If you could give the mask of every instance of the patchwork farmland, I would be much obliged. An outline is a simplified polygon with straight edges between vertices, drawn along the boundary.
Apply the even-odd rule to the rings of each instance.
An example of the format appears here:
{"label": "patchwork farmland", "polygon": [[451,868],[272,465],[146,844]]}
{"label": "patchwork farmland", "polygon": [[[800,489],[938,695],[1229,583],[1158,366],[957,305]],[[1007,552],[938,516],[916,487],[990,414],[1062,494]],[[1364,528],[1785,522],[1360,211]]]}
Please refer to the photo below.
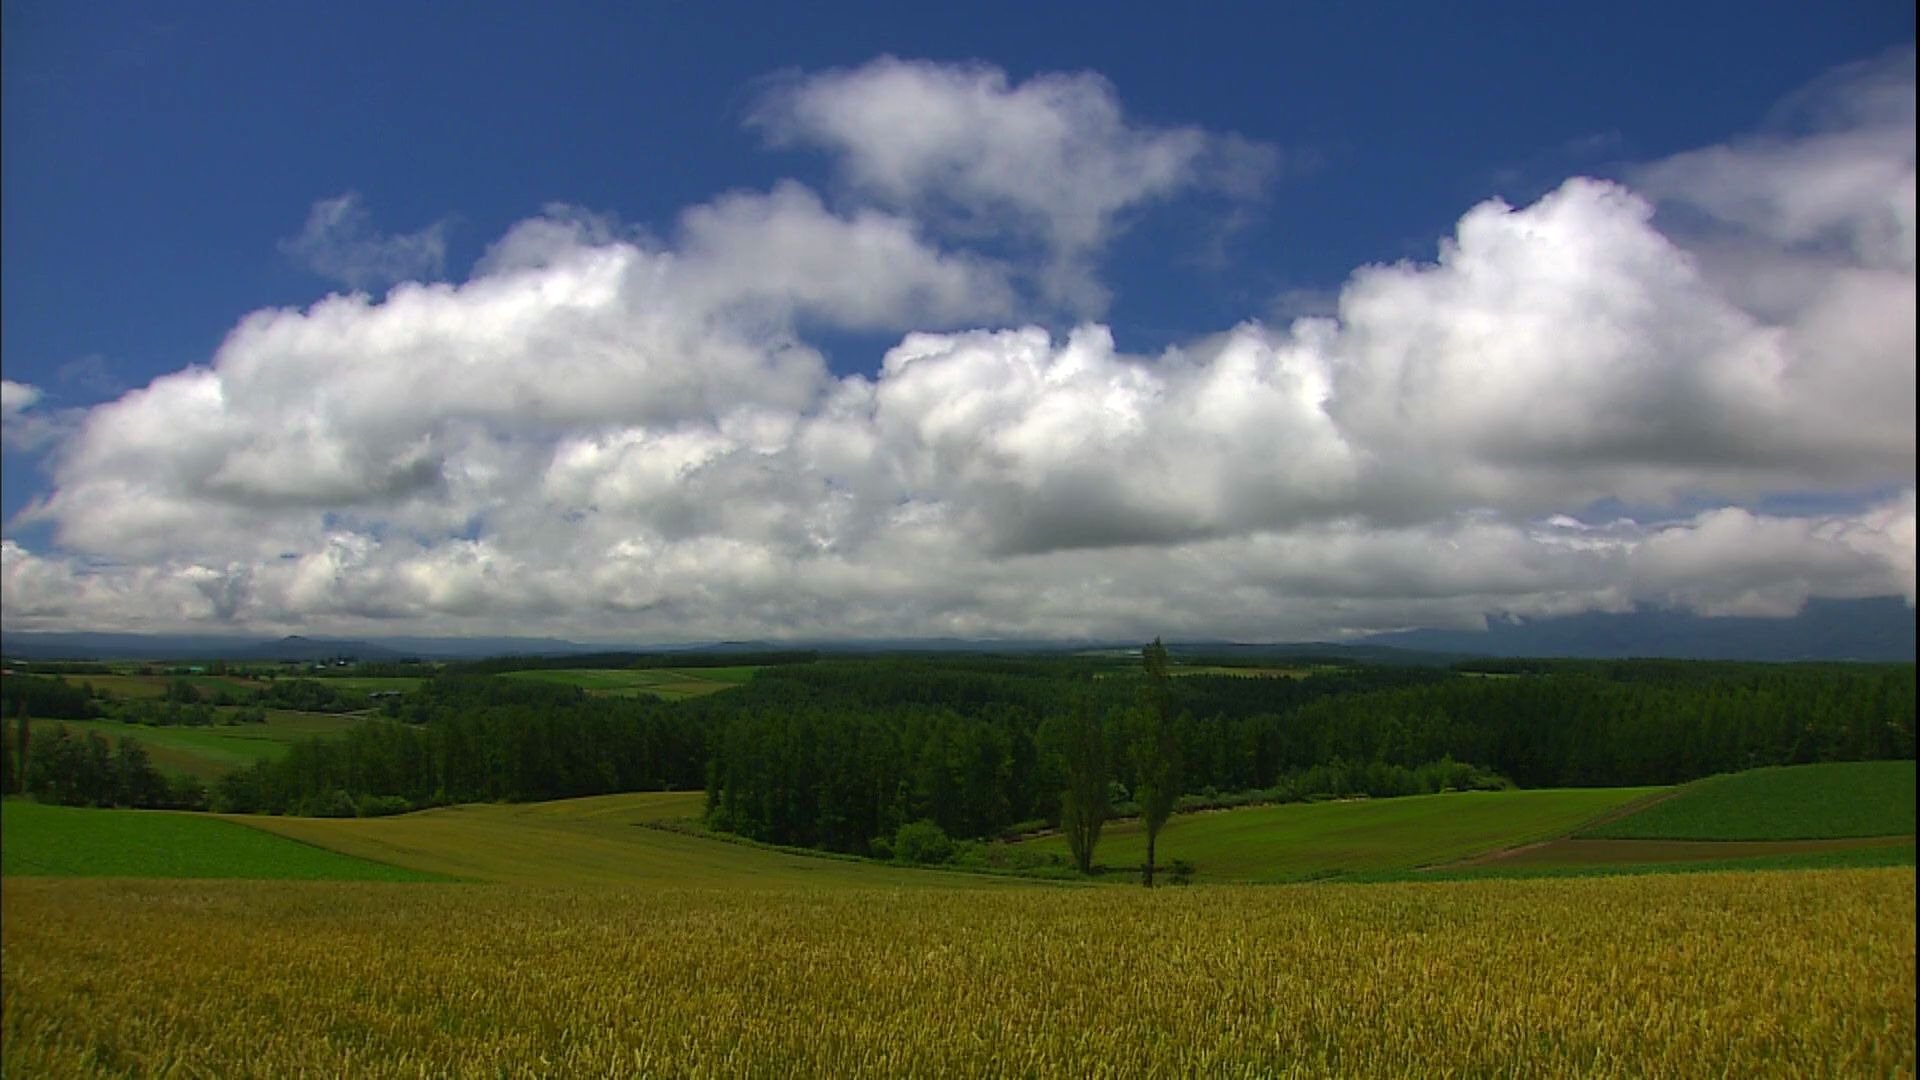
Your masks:
{"label": "patchwork farmland", "polygon": [[[1914,1071],[1913,761],[1847,761],[1725,772],[1680,783],[1518,787],[1493,770],[1444,758],[1415,768],[1346,762],[1275,771],[1266,786],[1216,794],[1195,783],[1153,835],[1162,888],[1141,889],[1151,775],[1126,762],[1108,765],[1110,808],[1088,874],[1077,871],[1064,815],[970,835],[923,815],[851,852],[775,833],[827,808],[832,768],[879,770],[904,743],[951,772],[894,772],[902,796],[938,813],[942,774],[951,798],[994,798],[967,764],[1000,745],[1002,784],[1019,755],[994,739],[997,702],[1085,687],[1122,705],[1154,690],[1124,665],[1095,661],[970,669],[962,663],[879,662],[718,668],[565,668],[437,675],[371,712],[272,714],[265,725],[150,728],[107,719],[34,722],[36,746],[63,722],[86,734],[132,727],[156,746],[212,754],[222,738],[254,737],[245,769],[215,784],[221,794],[325,784],[346,817],[112,809],[10,799],[4,803],[4,1070],[7,1075],[201,1073],[805,1075],[1010,1074],[1045,1076],[1407,1074],[1900,1076]],[[1354,723],[1349,699],[1388,711],[1407,703],[1543,701],[1558,684],[1511,675],[1190,670],[1168,683],[1186,702],[1299,701],[1288,720],[1184,728],[1194,776],[1231,775],[1231,746]],[[444,802],[407,795],[407,768],[444,785],[477,761],[476,782],[579,784],[616,766],[671,790]],[[757,791],[786,767],[816,779],[769,804]],[[671,763],[691,746],[712,754],[702,787]],[[1071,764],[1058,720],[1028,744]]]}

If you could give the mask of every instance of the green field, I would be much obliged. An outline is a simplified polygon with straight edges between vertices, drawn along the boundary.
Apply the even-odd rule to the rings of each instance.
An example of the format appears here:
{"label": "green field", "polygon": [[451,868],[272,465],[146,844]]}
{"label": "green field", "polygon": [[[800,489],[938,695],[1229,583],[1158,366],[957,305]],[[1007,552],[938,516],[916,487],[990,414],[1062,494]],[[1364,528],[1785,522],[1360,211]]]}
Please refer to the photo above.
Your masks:
{"label": "green field", "polygon": [[[225,675],[191,674],[179,677],[197,688],[207,691],[218,691],[223,689],[231,692],[254,691],[268,688],[271,684],[264,680],[239,676]],[[86,676],[62,676],[69,681],[84,681]],[[170,677],[162,676],[145,677],[170,682]]]}
{"label": "green field", "polygon": [[237,700],[242,700],[253,691],[267,688],[270,684],[264,681],[235,676],[222,676],[199,674],[176,676],[160,674],[146,675],[127,673],[109,674],[65,674],[53,676],[72,685],[90,685],[100,694],[107,697],[130,699],[157,699],[165,697],[171,684],[183,680],[206,694],[225,690]]}
{"label": "green field", "polygon": [[1460,880],[1490,877],[1532,877],[1626,875],[1741,870],[1797,870],[1915,866],[1915,840],[1909,836],[1842,840],[1766,842],[1641,841],[1564,839],[1409,874],[1366,875],[1364,880]]}
{"label": "green field", "polygon": [[524,670],[504,673],[502,677],[582,688],[592,693],[614,696],[653,696],[674,700],[702,696],[731,688],[750,680],[758,668],[753,666],[705,668],[587,669]]}
{"label": "green field", "polygon": [[311,737],[337,735],[365,719],[359,715],[266,710],[266,723],[204,726],[149,726],[112,720],[63,720],[35,722],[34,731],[43,731],[62,724],[76,733],[95,732],[114,743],[124,736],[145,745],[155,767],[164,773],[187,775],[209,781],[261,759],[274,760],[284,755],[289,745]]}
{"label": "green field", "polygon": [[313,676],[313,681],[338,690],[363,693],[384,692],[412,692],[428,681],[425,677],[405,676],[338,676],[321,674]]}
{"label": "green field", "polygon": [[[1730,844],[1566,839],[1580,825],[1660,795],[1668,789],[1632,788],[1485,792],[1256,807],[1175,816],[1162,832],[1157,855],[1163,868],[1176,858],[1194,863],[1199,882],[1280,882],[1336,879],[1393,880],[1428,876],[1428,870],[1458,876],[1701,868],[1716,863],[1747,868],[1898,865],[1912,862],[1912,840]],[[231,815],[224,820],[354,857],[464,879],[528,885],[849,885],[1002,885],[1010,879],[899,867],[856,859],[786,851],[700,834],[695,830],[660,826],[698,818],[705,804],[703,792],[625,793],[542,803],[464,805],[370,820]],[[1124,884],[1145,857],[1138,821],[1110,823],[1096,855],[1105,885]],[[1047,835],[1019,845],[1065,855],[1064,839]]]}
{"label": "green field", "polygon": [[375,819],[324,819],[235,815],[227,820],[361,858],[468,879],[526,885],[768,886],[994,887],[1009,879],[938,871],[904,869],[861,860],[798,854],[654,827],[659,822],[698,817],[705,803],[702,792],[624,794],[518,805],[463,805]]}
{"label": "green field", "polygon": [[1172,665],[1167,672],[1173,676],[1194,676],[1205,675],[1239,677],[1292,678],[1306,678],[1323,669],[1312,667],[1237,666],[1228,665]]}
{"label": "green field", "polygon": [[1580,837],[1628,840],[1686,840],[1759,841],[1914,835],[1916,824],[1916,769],[1914,760],[1839,763],[1767,768],[1711,777],[1685,786],[1674,796],[1634,814],[1581,831]]}
{"label": "green field", "polygon": [[134,699],[159,699],[166,695],[168,684],[173,680],[164,676],[144,676],[128,674],[87,674],[83,675],[63,675],[57,677],[72,685],[90,685],[100,694],[108,697]]}
{"label": "green field", "polygon": [[[90,685],[104,697],[126,699],[159,699],[165,697],[172,683],[183,680],[208,696],[225,690],[236,701],[246,701],[253,692],[269,689],[274,683],[268,680],[235,675],[190,674],[177,675],[118,672],[110,674],[63,674],[52,676],[73,685]],[[411,692],[427,681],[424,677],[402,676],[340,676],[294,670],[280,677],[282,681],[310,679],[338,690],[363,693],[382,691]]]}
{"label": "green field", "polygon": [[200,814],[45,806],[27,801],[7,800],[0,808],[0,873],[9,876],[53,876],[401,881],[448,880],[445,876],[365,860],[304,844]]}
{"label": "green field", "polygon": [[[1202,664],[1176,664],[1169,666],[1168,675],[1175,677],[1200,676],[1222,676],[1244,678],[1306,678],[1330,668],[1323,666],[1297,666]],[[1133,677],[1138,673],[1137,663],[1124,668],[1097,672],[1094,678]]]}
{"label": "green field", "polygon": [[[1411,870],[1562,835],[1603,814],[1663,791],[1655,787],[1450,793],[1438,795],[1265,806],[1173,816],[1162,830],[1155,857],[1163,867],[1178,858],[1196,865],[1198,881],[1284,882]],[[1094,862],[1128,873],[1145,862],[1145,833],[1138,820],[1110,823],[1101,835]],[[1064,837],[1049,835],[1022,843],[1064,855],[1068,852]]]}

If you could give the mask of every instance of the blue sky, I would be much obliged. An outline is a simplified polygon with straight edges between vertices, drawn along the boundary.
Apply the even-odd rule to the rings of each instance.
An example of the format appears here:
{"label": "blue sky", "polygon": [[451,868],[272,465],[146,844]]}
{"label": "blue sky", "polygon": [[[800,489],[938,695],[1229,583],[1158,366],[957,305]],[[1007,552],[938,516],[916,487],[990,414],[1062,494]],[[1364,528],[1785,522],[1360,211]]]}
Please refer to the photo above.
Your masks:
{"label": "blue sky", "polygon": [[[1516,398],[1486,421],[1512,438],[1475,441],[1441,423],[1426,441],[1364,434],[1365,394],[1419,358],[1355,359],[1391,336],[1342,300],[1445,305],[1458,283],[1363,281],[1369,264],[1431,265],[1474,207],[1503,198],[1518,232],[1592,241],[1667,300],[1697,286],[1785,345],[1860,319],[1895,327],[1848,370],[1869,384],[1914,317],[1885,287],[1822,314],[1774,296],[1846,242],[1832,279],[1911,275],[1911,135],[1857,103],[1890,86],[1911,111],[1914,14],[1909,4],[1632,5],[1595,9],[1326,5],[1114,14],[1109,6],[633,6],[472,11],[455,5],[8,5],[4,8],[4,377],[15,386],[3,475],[9,627],[489,631],[523,625],[588,637],[870,633],[1122,633],[1164,625],[1243,636],[1321,634],[1655,601],[1715,612],[1783,612],[1808,595],[1912,592],[1912,457],[1911,363],[1905,409],[1835,442],[1787,359],[1742,361],[1787,377],[1750,415],[1714,398],[1715,423],[1647,416],[1552,446],[1525,421],[1640,401],[1614,384],[1468,364]],[[336,290],[367,289],[369,308],[339,318],[403,322],[385,289],[411,279],[469,288],[518,225],[565,219],[565,252],[646,252],[679,266],[673,312],[718,296],[714,314],[634,346],[653,314],[595,330],[595,350],[638,350],[603,371],[551,327],[488,363],[590,400],[604,377],[625,411],[550,407],[531,426],[473,401],[359,408],[391,385],[334,373],[443,359],[465,346],[412,323],[391,359],[325,353],[392,339],[345,336],[294,362],[297,334],[248,350],[223,342],[250,312],[304,310]],[[1335,388],[1315,403],[1333,428],[1256,445],[1273,418],[1219,430],[1175,420],[1235,364]],[[947,418],[977,436],[965,453],[881,358],[915,332],[949,336],[918,375],[960,402],[971,349],[1042,370],[1030,393]],[[1709,394],[1740,380],[1687,351],[1735,332],[1718,321],[1696,334],[1549,362],[1644,388],[1689,372]],[[167,442],[165,402],[138,389],[195,365],[220,375],[223,413]],[[1711,587],[1649,552],[1744,529],[1740,546],[1778,557]],[[1666,278],[1654,253],[1600,243],[1636,212],[1568,179],[1615,181],[1704,280]],[[1435,547],[1540,569],[1525,581],[1422,574]],[[754,522],[693,508],[766,493],[851,493],[845,514],[808,497]],[[1094,353],[1096,415],[1046,396],[1066,383],[1077,328]],[[638,560],[645,588],[562,587],[615,551]],[[1198,562],[1210,567],[1206,597],[1113,585]],[[864,379],[860,433],[833,427],[835,378]],[[1459,455],[1448,489],[1378,462]],[[939,146],[888,107],[920,101],[947,117]],[[375,478],[355,454],[386,439],[413,471]],[[809,457],[830,428],[884,468]],[[276,487],[259,475],[332,454],[339,469]],[[1103,117],[1103,134],[1034,135],[1030,121]],[[1138,494],[1125,477],[1213,492],[1212,502]],[[1335,314],[1338,342],[1298,337],[1294,317]],[[1328,566],[1326,546],[1377,552],[1381,565]],[[1153,448],[1235,446],[1176,468]],[[560,473],[590,459],[607,474],[563,493]],[[857,234],[876,244],[873,266],[835,263]],[[949,581],[916,579],[914,559],[966,566]],[[1750,435],[1769,416],[1799,434],[1762,447]],[[1543,280],[1537,269],[1505,283],[1489,259],[1506,302]],[[752,418],[716,401],[769,388]],[[1857,153],[1834,181],[1802,165]],[[1023,326],[1046,332],[1043,361],[1015,337]],[[1775,186],[1758,194],[1728,177],[1769,171]],[[306,425],[298,447],[251,429]],[[102,521],[102,498],[152,504]],[[1292,447],[1329,471],[1291,475]],[[216,543],[189,530],[232,530],[252,541]],[[746,251],[788,261],[778,281]],[[1778,265],[1770,286],[1735,269]],[[868,272],[902,289],[878,301]],[[843,588],[900,576],[890,592]]]}

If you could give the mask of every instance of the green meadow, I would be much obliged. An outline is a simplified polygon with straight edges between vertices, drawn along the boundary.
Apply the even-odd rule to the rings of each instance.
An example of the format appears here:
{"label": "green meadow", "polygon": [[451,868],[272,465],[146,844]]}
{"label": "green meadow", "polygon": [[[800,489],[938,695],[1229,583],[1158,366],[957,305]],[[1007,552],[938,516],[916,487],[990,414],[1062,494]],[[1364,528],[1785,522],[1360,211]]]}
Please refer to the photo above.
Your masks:
{"label": "green meadow", "polygon": [[[1178,815],[1170,818],[1157,839],[1156,860],[1163,868],[1177,858],[1195,865],[1197,882],[1283,882],[1405,871],[1562,835],[1597,817],[1662,792],[1661,788],[1607,788],[1445,793],[1436,795],[1287,804]],[[1096,849],[1095,864],[1128,873],[1145,862],[1145,831],[1137,820],[1108,823]],[[1023,845],[1067,856],[1064,837],[1049,836],[1023,841]]]}
{"label": "green meadow", "polygon": [[449,880],[447,876],[367,860],[277,836],[203,814],[59,807],[8,799],[0,809],[0,873],[9,876],[48,876],[403,881]]}
{"label": "green meadow", "polygon": [[755,665],[706,668],[574,669],[527,670],[504,673],[501,677],[549,684],[579,687],[591,693],[613,696],[653,696],[671,700],[678,700],[715,693],[737,686],[751,679],[758,669]]}
{"label": "green meadow", "polygon": [[1169,668],[1168,674],[1172,676],[1201,676],[1205,675],[1256,678],[1306,678],[1323,669],[1309,666],[1279,667],[1269,666],[1194,665],[1176,665]]}
{"label": "green meadow", "polygon": [[1876,761],[1763,768],[1696,781],[1649,800],[1625,814],[1607,815],[1568,835],[1435,867],[1433,877],[1523,876],[1674,872],[1714,869],[1785,869],[1914,865],[1914,762]]}
{"label": "green meadow", "polygon": [[291,744],[308,738],[337,735],[365,719],[360,715],[297,712],[288,710],[266,710],[266,723],[204,726],[165,725],[150,726],[113,720],[51,720],[34,722],[35,732],[62,725],[77,733],[96,733],[114,743],[127,737],[146,746],[154,766],[164,773],[186,775],[209,781],[263,759],[274,760],[284,755]]}
{"label": "green meadow", "polygon": [[1684,786],[1673,796],[1637,813],[1581,831],[1582,838],[1629,840],[1762,841],[1813,840],[1856,837],[1913,836],[1916,828],[1916,765],[1909,760],[1853,762],[1765,768],[1709,777]]}
{"label": "green meadow", "polygon": [[[1195,882],[1369,881],[1725,869],[1781,869],[1912,864],[1912,839],[1903,838],[1745,843],[1568,839],[1580,826],[1656,801],[1670,789],[1624,788],[1486,792],[1289,804],[1175,815],[1162,831],[1156,854],[1163,869],[1177,858],[1196,866]],[[251,815],[214,816],[71,810],[10,801],[8,814],[51,815],[66,822],[64,836],[99,829],[99,839],[76,848],[95,852],[128,842],[124,821],[217,822],[360,860],[434,876],[515,884],[704,886],[795,885],[834,887],[853,885],[1002,887],[1023,880],[773,848],[711,834],[695,825],[705,803],[701,792],[652,792],[519,804],[471,804],[372,819],[332,819]],[[1144,858],[1144,837],[1136,820],[1109,823],[1098,848],[1096,882],[1111,886],[1129,883]],[[1066,856],[1063,838],[1045,835],[1016,846]]]}
{"label": "green meadow", "polygon": [[429,680],[415,676],[342,676],[325,674],[316,676],[313,680],[338,690],[365,693],[382,692],[393,693],[414,691]]}
{"label": "green meadow", "polygon": [[1917,863],[1914,838],[1885,838],[1796,842],[1693,842],[1561,840],[1500,854],[1494,858],[1472,860],[1418,871],[1354,876],[1355,881],[1458,880],[1489,878],[1578,877],[1736,871],[1770,871],[1894,867],[1912,867]]}

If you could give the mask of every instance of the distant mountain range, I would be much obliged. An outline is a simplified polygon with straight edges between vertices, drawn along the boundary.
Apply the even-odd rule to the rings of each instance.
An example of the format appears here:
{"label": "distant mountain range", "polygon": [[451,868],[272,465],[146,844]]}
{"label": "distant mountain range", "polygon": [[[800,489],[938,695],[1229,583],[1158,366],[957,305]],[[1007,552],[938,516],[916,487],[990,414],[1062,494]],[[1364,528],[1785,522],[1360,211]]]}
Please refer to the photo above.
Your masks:
{"label": "distant mountain range", "polygon": [[1798,616],[1783,619],[1748,617],[1706,618],[1686,612],[1647,607],[1628,613],[1589,613],[1544,619],[1490,620],[1485,632],[1421,629],[1376,635],[1363,639],[1365,643],[1403,649],[1505,657],[1621,658],[1642,657],[1776,661],[1817,660],[1914,661],[1916,648],[1915,613],[1900,597],[1853,600],[1811,600]]}
{"label": "distant mountain range", "polygon": [[0,632],[0,653],[25,659],[224,659],[272,662],[316,662],[349,657],[361,660],[391,661],[410,658],[442,660],[515,654],[540,655],[593,651],[606,646],[585,646],[557,639],[496,637],[490,638],[383,638],[367,640],[289,636],[277,640],[237,636],[153,635],[110,633],[24,633]]}
{"label": "distant mountain range", "polygon": [[[1650,657],[1776,661],[1809,660],[1910,661],[1915,660],[1915,612],[1899,597],[1856,600],[1814,600],[1793,618],[1707,618],[1681,611],[1645,607],[1630,613],[1591,613],[1543,619],[1491,620],[1485,631],[1417,629],[1375,635],[1347,642],[1236,643],[1220,641],[1169,642],[1175,654],[1337,657],[1383,663],[1438,663],[1471,656],[1605,658]],[[0,653],[23,659],[225,659],[291,662],[318,662],[349,657],[364,661],[472,659],[491,656],[633,651],[765,652],[786,649],[814,649],[826,652],[1059,652],[1138,647],[1135,641],[919,638],[823,641],[738,641],[668,645],[583,643],[551,638],[509,637],[385,637],[362,639],[287,637],[276,640],[235,636],[0,632]]]}

